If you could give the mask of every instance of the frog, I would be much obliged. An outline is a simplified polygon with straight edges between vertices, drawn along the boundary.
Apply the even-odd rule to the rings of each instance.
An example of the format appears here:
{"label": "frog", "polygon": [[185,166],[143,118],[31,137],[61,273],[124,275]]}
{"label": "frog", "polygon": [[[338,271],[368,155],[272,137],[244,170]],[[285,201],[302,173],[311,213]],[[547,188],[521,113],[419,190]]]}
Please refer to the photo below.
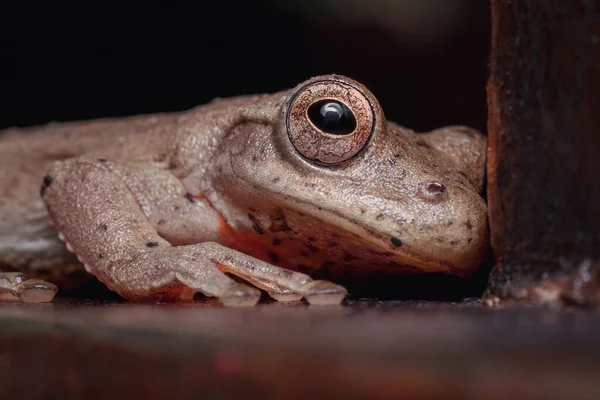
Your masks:
{"label": "frog", "polygon": [[190,302],[201,296],[213,297],[226,307],[255,306],[265,291],[275,302],[305,301],[312,305],[340,304],[348,294],[346,286],[336,283],[336,277],[381,274],[447,273],[465,277],[477,270],[488,247],[487,206],[481,195],[486,161],[486,136],[475,129],[457,125],[419,133],[387,120],[376,97],[358,81],[336,74],[313,77],[290,89],[274,93],[221,98],[185,111],[67,122],[52,122],[38,126],[6,129],[0,133],[0,266],[0,293],[25,302],[52,302],[60,282],[36,278],[39,271],[58,271],[65,266],[83,269],[129,302]]}

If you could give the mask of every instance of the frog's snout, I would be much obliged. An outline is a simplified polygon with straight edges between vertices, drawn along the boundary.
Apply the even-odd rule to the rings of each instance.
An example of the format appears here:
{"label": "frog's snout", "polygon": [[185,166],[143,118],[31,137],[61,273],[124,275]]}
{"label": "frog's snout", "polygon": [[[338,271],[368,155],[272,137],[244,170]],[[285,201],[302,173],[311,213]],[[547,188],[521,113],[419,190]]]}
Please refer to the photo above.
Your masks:
{"label": "frog's snout", "polygon": [[430,183],[422,185],[419,197],[428,202],[429,206],[425,206],[417,224],[413,228],[412,233],[404,240],[415,253],[416,258],[436,262],[449,271],[461,275],[467,275],[477,269],[484,256],[487,246],[487,215],[485,203],[481,198],[475,195],[465,195],[454,188],[447,189],[443,184]]}
{"label": "frog's snout", "polygon": [[424,180],[413,185],[414,199],[410,202],[404,202],[402,207],[396,207],[397,212],[389,212],[394,206],[389,203],[386,208],[387,212],[380,212],[370,220],[374,223],[373,230],[380,233],[379,243],[392,252],[399,262],[429,272],[450,272],[462,275],[468,275],[478,267],[485,253],[487,246],[487,215],[485,203],[478,195],[468,193],[447,183],[431,180]]}

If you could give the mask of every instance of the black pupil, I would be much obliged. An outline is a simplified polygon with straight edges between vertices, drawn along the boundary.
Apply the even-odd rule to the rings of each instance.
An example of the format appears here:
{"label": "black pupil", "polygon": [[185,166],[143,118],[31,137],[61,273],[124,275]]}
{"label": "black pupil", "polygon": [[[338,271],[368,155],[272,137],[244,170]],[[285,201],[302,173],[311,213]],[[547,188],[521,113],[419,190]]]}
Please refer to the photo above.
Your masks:
{"label": "black pupil", "polygon": [[308,109],[308,116],[313,124],[325,133],[339,135],[344,135],[352,133],[356,128],[356,120],[351,110],[341,102],[333,100],[321,100],[312,104]]}

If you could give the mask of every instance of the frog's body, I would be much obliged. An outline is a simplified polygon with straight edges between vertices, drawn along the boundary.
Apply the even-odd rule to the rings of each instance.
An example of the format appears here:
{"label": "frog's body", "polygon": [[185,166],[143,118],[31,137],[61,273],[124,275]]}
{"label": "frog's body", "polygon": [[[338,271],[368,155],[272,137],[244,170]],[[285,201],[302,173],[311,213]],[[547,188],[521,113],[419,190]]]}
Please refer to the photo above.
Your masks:
{"label": "frog's body", "polygon": [[[385,272],[447,272],[466,276],[477,268],[487,248],[486,205],[479,195],[485,160],[485,139],[477,132],[456,126],[421,135],[386,121],[376,99],[360,84],[337,75],[313,79],[288,92],[219,100],[183,113],[57,124],[0,133],[0,265],[36,270],[51,269],[79,263],[58,238],[56,230],[89,271],[126,299],[175,299],[189,297],[196,291],[219,297],[225,304],[244,305],[257,303],[259,292],[224,275],[224,271],[240,277],[280,299],[305,298],[314,303],[340,302],[346,292],[342,287],[326,281],[313,281],[308,277],[328,270],[328,276]],[[0,288],[31,302],[52,299],[55,289],[52,285],[17,274],[0,273]],[[326,107],[348,106],[339,131],[308,108],[327,99]]]}

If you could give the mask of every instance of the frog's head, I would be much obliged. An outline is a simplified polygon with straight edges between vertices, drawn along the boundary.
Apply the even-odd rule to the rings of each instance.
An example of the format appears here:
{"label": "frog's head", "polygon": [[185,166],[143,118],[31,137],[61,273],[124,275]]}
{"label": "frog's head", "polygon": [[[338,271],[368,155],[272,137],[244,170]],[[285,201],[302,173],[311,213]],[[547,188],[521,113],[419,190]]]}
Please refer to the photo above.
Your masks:
{"label": "frog's head", "polygon": [[[481,262],[487,247],[487,226],[486,205],[480,194],[484,171],[486,140],[479,132],[463,127],[450,127],[423,134],[418,134],[387,121],[376,98],[363,85],[344,77],[334,75],[314,78],[283,94],[262,100],[261,122],[251,119],[237,125],[231,136],[235,149],[221,167],[221,183],[213,182],[218,191],[238,213],[225,215],[234,229],[246,227],[244,239],[237,238],[237,246],[260,257],[260,248],[265,249],[263,257],[278,264],[311,272],[326,269],[362,271],[385,270],[432,272],[449,272],[464,276],[473,272]],[[271,115],[272,122],[264,123],[265,115]]]}

